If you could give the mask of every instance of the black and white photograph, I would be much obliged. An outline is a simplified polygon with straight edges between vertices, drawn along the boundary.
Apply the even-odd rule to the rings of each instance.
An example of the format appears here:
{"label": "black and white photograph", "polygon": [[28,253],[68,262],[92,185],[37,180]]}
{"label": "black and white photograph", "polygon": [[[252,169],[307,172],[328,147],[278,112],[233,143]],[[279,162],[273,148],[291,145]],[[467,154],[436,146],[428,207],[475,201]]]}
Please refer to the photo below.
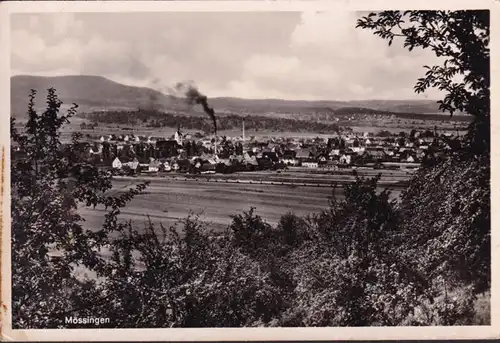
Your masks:
{"label": "black and white photograph", "polygon": [[483,327],[485,333],[492,324],[492,280],[490,124],[490,31],[493,9],[413,9],[406,3],[408,10],[392,7],[381,10],[301,6],[280,10],[239,10],[213,9],[172,11],[167,10],[127,11],[92,10],[24,11],[9,13],[10,66],[3,78],[10,80],[10,139],[5,139],[9,186],[8,203],[9,237],[1,243],[9,246],[9,289],[2,290],[2,323],[14,338],[16,331],[41,329],[307,328],[398,327],[462,327]]}

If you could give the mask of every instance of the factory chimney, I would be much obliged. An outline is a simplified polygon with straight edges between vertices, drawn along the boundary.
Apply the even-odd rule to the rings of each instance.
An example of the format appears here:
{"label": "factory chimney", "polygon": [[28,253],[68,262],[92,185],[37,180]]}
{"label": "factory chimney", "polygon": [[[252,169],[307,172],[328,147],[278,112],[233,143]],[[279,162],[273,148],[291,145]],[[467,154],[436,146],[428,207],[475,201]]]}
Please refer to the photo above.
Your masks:
{"label": "factory chimney", "polygon": [[245,119],[243,119],[242,124],[242,139],[244,143],[245,140]]}

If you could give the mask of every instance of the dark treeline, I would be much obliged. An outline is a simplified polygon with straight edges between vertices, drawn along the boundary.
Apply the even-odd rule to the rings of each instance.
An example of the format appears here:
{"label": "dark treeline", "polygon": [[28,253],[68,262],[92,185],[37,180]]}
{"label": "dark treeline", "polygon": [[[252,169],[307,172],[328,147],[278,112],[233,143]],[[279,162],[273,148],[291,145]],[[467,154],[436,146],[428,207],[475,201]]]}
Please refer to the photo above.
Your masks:
{"label": "dark treeline", "polygon": [[[214,129],[212,123],[203,116],[178,115],[174,114],[151,110],[143,110],[141,109],[134,112],[120,111],[106,111],[83,114],[81,116],[91,121],[99,123],[134,125],[142,125],[152,127],[176,127],[180,125],[184,128],[190,130],[201,130],[206,132],[210,132]],[[222,130],[241,129],[243,120],[245,121],[245,128],[249,130],[261,130],[281,132],[290,131],[337,132],[339,128],[337,124],[282,118],[273,118],[262,116],[240,116],[232,114],[218,117],[218,130]]]}

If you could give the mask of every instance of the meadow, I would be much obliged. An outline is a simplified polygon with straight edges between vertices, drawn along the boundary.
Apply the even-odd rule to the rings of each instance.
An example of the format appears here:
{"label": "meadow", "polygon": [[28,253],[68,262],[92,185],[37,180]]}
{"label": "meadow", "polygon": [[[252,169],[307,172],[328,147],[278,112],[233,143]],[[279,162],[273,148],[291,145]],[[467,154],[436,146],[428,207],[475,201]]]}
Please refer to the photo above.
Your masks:
{"label": "meadow", "polygon": [[[148,178],[151,183],[143,194],[136,196],[132,201],[122,212],[120,216],[123,221],[130,220],[135,224],[144,225],[149,219],[154,223],[166,226],[174,225],[191,214],[197,215],[202,222],[209,223],[212,228],[223,230],[231,223],[231,215],[240,214],[244,211],[248,211],[252,207],[256,207],[256,213],[271,224],[277,224],[283,214],[290,212],[303,216],[326,209],[329,204],[329,199],[332,195],[333,188],[327,187],[306,187],[302,186],[243,184],[206,182],[202,180],[195,180],[181,181],[170,178]],[[80,207],[79,212],[85,219],[84,227],[95,230],[101,226],[104,220],[104,208],[96,208]],[[143,181],[139,178],[114,180],[114,189],[109,193],[115,195],[128,189]],[[335,196],[342,197],[342,188],[335,188]],[[396,198],[401,191],[395,190],[392,194]]]}
{"label": "meadow", "polygon": [[[444,133],[448,132],[454,134],[458,131],[462,135],[465,131],[465,126],[461,124],[457,126],[451,123],[443,122],[416,120],[411,121],[398,119],[379,119],[371,121],[359,121],[345,122],[338,124],[343,128],[349,128],[358,133],[369,133],[375,135],[382,130],[397,134],[402,131],[409,132],[413,129],[420,130],[434,130],[435,124],[440,133]],[[89,135],[93,137],[106,136],[113,134],[134,134],[138,135],[170,138],[175,132],[178,127],[150,127],[142,124],[134,125],[130,125],[115,123],[101,123],[93,129],[81,128],[81,123],[90,124],[89,120],[76,116],[71,119],[71,122],[63,127],[61,131],[63,141],[70,141],[72,132],[81,132],[84,136]],[[290,131],[256,130],[247,128],[245,133],[247,138],[253,137],[258,140],[265,140],[279,137],[304,139],[317,137],[325,139],[338,135],[334,132]],[[232,128],[234,129],[219,130],[218,136],[237,137],[242,135],[241,128]],[[23,127],[27,120],[19,117],[16,121],[18,129]],[[180,128],[185,133],[194,134],[197,132],[203,133],[200,130]]]}

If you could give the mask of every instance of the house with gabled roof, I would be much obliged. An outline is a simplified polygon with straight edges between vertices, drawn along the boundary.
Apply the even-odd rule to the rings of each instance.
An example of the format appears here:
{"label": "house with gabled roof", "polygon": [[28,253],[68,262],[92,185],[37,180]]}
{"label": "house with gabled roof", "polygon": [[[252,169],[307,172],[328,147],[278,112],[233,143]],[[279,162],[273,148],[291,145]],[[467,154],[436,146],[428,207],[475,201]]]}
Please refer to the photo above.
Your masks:
{"label": "house with gabled roof", "polygon": [[389,148],[384,148],[384,152],[386,156],[390,156],[390,157],[394,156],[395,153],[393,152],[395,151]]}
{"label": "house with gabled roof", "polygon": [[163,171],[170,172],[172,170],[172,166],[170,161],[164,161],[163,164]]}
{"label": "house with gabled roof", "polygon": [[159,171],[160,163],[158,160],[152,159],[154,160],[151,160],[148,166],[148,171],[151,172],[157,172]]}
{"label": "house with gabled roof", "polygon": [[123,165],[121,161],[117,156],[113,161],[112,163],[112,167],[115,169],[122,169]]}
{"label": "house with gabled roof", "polygon": [[365,154],[369,155],[370,156],[374,159],[376,160],[380,160],[384,158],[386,155],[386,154],[383,148],[371,148],[365,150]]}
{"label": "house with gabled roof", "polygon": [[353,147],[347,148],[351,151],[359,155],[362,155],[365,151],[366,150],[365,147],[364,147],[358,146],[360,147]]}
{"label": "house with gabled roof", "polygon": [[[134,158],[131,162],[130,160],[128,163],[125,164],[127,165],[133,170],[137,170],[139,166],[139,161],[135,156]],[[125,165],[124,162],[123,165]]]}
{"label": "house with gabled roof", "polygon": [[313,159],[306,159],[302,161],[301,164],[304,167],[314,169],[318,168],[319,164],[318,161],[317,161]]}
{"label": "house with gabled roof", "polygon": [[216,171],[216,165],[214,164],[208,163],[204,163],[201,165],[200,172],[203,174],[214,174]]}
{"label": "house with gabled roof", "polygon": [[338,161],[335,161],[329,160],[325,162],[327,163],[321,164],[319,164],[319,167],[329,170],[334,170],[338,169]]}
{"label": "house with gabled roof", "polygon": [[415,157],[411,156],[413,155],[409,155],[406,159],[405,161],[411,163],[417,162],[416,161]]}
{"label": "house with gabled roof", "polygon": [[344,164],[348,165],[351,164],[352,160],[352,155],[350,154],[345,153],[340,156],[339,161],[340,164]]}
{"label": "house with gabled roof", "polygon": [[280,162],[290,166],[295,166],[299,164],[299,162],[295,157],[288,155],[284,155],[280,160]]}
{"label": "house with gabled roof", "polygon": [[305,160],[310,158],[311,156],[311,150],[307,148],[303,148],[296,151],[296,159],[301,160]]}
{"label": "house with gabled roof", "polygon": [[330,158],[331,157],[336,156],[340,156],[340,149],[331,149],[329,153]]}

